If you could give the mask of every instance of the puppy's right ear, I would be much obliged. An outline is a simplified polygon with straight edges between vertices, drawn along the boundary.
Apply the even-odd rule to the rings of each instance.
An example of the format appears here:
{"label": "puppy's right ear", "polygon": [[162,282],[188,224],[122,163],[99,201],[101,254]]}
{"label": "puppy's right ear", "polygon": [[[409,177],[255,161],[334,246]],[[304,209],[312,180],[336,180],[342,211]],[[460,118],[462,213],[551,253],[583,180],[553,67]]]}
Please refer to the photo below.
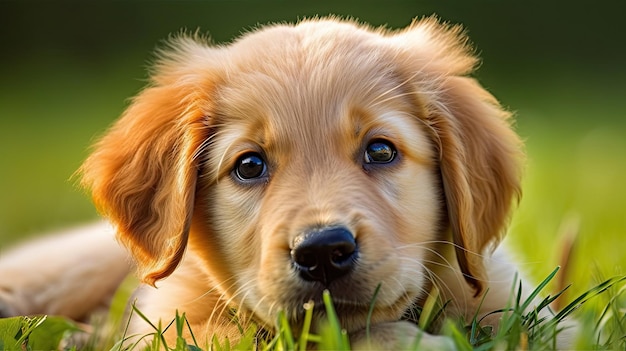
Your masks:
{"label": "puppy's right ear", "polygon": [[139,94],[122,116],[96,145],[95,149],[79,170],[82,175],[82,185],[91,191],[96,206],[117,228],[118,239],[130,250],[137,262],[140,275],[146,283],[153,285],[158,280],[169,276],[178,265],[184,253],[192,217],[198,167],[197,154],[208,136],[207,115],[211,108],[211,95],[217,78],[210,66],[216,61],[212,56],[217,50],[200,43],[197,39],[179,38],[172,42],[170,50],[163,53],[152,77],[151,85]]}

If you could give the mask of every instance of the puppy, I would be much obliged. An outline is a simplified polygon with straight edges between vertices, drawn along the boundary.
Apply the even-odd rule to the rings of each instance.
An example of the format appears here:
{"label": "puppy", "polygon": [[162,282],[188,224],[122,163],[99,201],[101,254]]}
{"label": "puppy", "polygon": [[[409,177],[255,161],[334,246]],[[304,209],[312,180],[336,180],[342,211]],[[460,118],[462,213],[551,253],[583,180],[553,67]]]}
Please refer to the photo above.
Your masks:
{"label": "puppy", "polygon": [[[263,27],[225,46],[212,45],[203,37],[181,35],[171,41],[152,71],[151,82],[133,101],[125,113],[100,140],[80,170],[83,185],[92,193],[96,206],[115,228],[116,238],[130,251],[144,285],[136,293],[138,308],[153,321],[171,322],[177,310],[186,313],[196,339],[241,337],[231,312],[235,308],[240,324],[252,322],[271,331],[279,311],[283,311],[296,331],[303,319],[305,302],[315,302],[315,321],[322,316],[322,291],[330,291],[339,319],[355,344],[365,343],[367,314],[374,301],[369,343],[390,350],[411,344],[420,331],[414,324],[401,320],[406,311],[421,304],[436,285],[444,300],[450,300],[446,313],[468,319],[505,307],[516,269],[501,256],[489,257],[505,233],[510,210],[520,195],[522,144],[510,125],[510,115],[471,75],[478,62],[461,29],[430,18],[417,20],[403,30],[374,29],[351,21],[327,18]],[[56,266],[53,259],[48,261],[56,275],[44,283],[65,285],[73,270],[84,272],[74,286],[38,297],[46,301],[72,301],[80,294],[91,294],[96,282],[106,282],[110,293],[130,268],[120,249],[94,246],[98,230],[72,235],[77,245],[65,257],[77,257],[75,252],[95,247],[92,258]],[[51,312],[44,309],[35,311],[20,292],[41,284],[14,274],[11,284],[3,284],[4,302],[14,313]],[[424,334],[422,342],[435,348],[450,347],[448,339]],[[135,319],[132,332],[150,333],[148,324]],[[86,261],[111,273],[80,266]],[[72,315],[72,305],[53,312]],[[88,314],[87,306],[73,316]]]}

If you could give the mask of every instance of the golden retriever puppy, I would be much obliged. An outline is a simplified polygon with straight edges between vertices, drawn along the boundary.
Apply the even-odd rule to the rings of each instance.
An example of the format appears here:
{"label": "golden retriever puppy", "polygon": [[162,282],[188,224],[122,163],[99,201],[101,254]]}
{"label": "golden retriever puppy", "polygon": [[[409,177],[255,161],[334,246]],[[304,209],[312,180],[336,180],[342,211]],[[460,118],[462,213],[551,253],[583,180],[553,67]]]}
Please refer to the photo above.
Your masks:
{"label": "golden retriever puppy", "polygon": [[[434,284],[449,303],[447,314],[468,318],[505,307],[516,270],[502,255],[490,256],[505,233],[510,210],[519,196],[522,153],[521,141],[510,126],[509,113],[471,76],[478,62],[459,27],[444,25],[433,18],[419,19],[401,31],[375,29],[350,21],[328,18],[303,21],[295,25],[270,25],[242,36],[231,45],[217,46],[198,36],[178,36],[163,50],[152,74],[151,82],[101,140],[81,168],[82,184],[91,191],[96,205],[115,228],[117,239],[130,251],[141,279],[146,283],[136,294],[139,309],[155,321],[171,322],[177,310],[185,313],[198,340],[216,336],[236,340],[240,334],[231,316],[236,308],[239,323],[253,322],[271,331],[278,312],[283,310],[296,331],[303,319],[305,302],[315,301],[315,320],[323,316],[322,291],[330,291],[341,323],[356,345],[364,345],[367,316],[377,285],[381,289],[374,303],[370,344],[392,350],[411,344],[420,331],[415,324],[402,320],[406,311],[423,303]],[[67,301],[92,292],[97,281],[116,286],[130,266],[116,248],[104,246],[90,258],[49,268],[59,271],[47,284],[64,284],[73,270],[83,271],[71,294],[54,292],[40,299]],[[20,296],[15,286],[26,289],[36,283],[16,279],[0,288],[14,313],[29,313],[28,300],[12,305]],[[452,346],[448,339],[425,334],[421,342],[436,349]],[[94,247],[98,233],[72,235],[80,247]],[[148,324],[135,319],[132,332],[150,332]],[[70,314],[71,305],[56,312]],[[96,270],[111,267],[111,273]]]}

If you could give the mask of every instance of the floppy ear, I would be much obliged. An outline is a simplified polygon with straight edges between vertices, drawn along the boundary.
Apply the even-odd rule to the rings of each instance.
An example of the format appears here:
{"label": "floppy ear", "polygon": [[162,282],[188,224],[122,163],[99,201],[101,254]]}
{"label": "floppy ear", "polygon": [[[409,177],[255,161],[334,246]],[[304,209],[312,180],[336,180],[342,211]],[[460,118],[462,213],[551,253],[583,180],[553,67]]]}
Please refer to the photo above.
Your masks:
{"label": "floppy ear", "polygon": [[449,222],[452,232],[458,262],[467,282],[476,288],[476,295],[482,291],[482,284],[487,279],[482,256],[487,247],[495,248],[505,233],[509,215],[514,200],[518,199],[521,194],[520,180],[522,159],[521,143],[507,121],[509,114],[501,109],[496,100],[473,79],[457,77],[447,79],[441,92],[443,101],[438,109],[434,109],[429,117],[439,140],[440,164]]}
{"label": "floppy ear", "polygon": [[151,85],[139,94],[122,116],[95,146],[95,150],[86,160],[79,171],[82,175],[82,185],[91,191],[96,206],[117,228],[118,239],[130,250],[137,262],[140,275],[146,283],[153,285],[158,280],[170,275],[179,263],[185,250],[193,211],[198,167],[197,153],[207,136],[206,113],[210,103],[209,95],[212,89],[212,79],[206,68],[198,67],[210,49],[190,39],[180,38],[171,44],[175,50],[164,54],[153,74]]}
{"label": "floppy ear", "polygon": [[397,34],[405,48],[404,58],[410,61],[415,88],[418,92],[418,100],[427,112],[424,118],[433,133],[433,139],[439,149],[439,161],[449,222],[456,251],[457,260],[467,282],[474,287],[477,295],[482,291],[486,276],[482,255],[488,247],[494,248],[504,235],[510,211],[514,201],[521,195],[520,184],[521,168],[523,157],[522,144],[509,122],[510,114],[501,107],[495,98],[471,78],[467,77],[475,68],[477,61],[466,44],[467,40],[459,27],[451,27],[440,24],[434,17],[414,23],[407,31]]}

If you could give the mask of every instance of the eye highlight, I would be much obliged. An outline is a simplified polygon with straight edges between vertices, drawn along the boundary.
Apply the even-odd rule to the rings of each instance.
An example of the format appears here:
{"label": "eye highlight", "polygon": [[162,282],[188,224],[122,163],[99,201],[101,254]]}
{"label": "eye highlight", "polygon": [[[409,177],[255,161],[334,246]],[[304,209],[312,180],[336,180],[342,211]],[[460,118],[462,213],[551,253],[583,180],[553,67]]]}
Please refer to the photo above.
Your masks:
{"label": "eye highlight", "polygon": [[258,153],[254,152],[250,152],[244,154],[237,159],[234,170],[233,169],[234,174],[239,180],[246,181],[257,179],[266,176],[267,170],[267,166],[265,161],[262,156]]}
{"label": "eye highlight", "polygon": [[365,150],[364,157],[364,162],[367,164],[384,164],[392,162],[395,159],[397,151],[396,150],[392,143],[386,140],[382,140],[378,139],[370,142],[367,146]]}

